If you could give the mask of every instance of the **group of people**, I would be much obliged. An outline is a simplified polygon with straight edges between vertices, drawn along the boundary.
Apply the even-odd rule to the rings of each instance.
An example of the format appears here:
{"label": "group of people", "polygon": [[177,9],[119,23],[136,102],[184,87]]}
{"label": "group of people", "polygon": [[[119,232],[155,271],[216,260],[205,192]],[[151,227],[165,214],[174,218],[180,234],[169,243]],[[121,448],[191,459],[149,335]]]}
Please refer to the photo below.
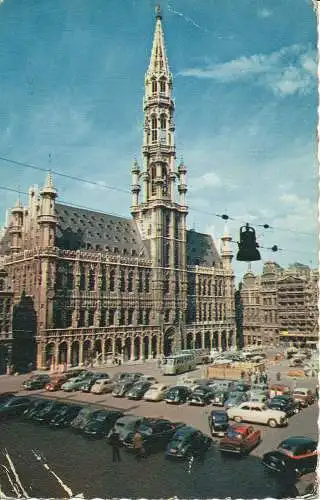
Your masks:
{"label": "group of people", "polygon": [[253,372],[254,371],[249,370],[247,373],[243,371],[241,374],[241,378],[243,379],[247,378],[251,385],[256,384],[267,384],[268,380],[268,376],[266,372],[257,370]]}
{"label": "group of people", "polygon": [[[117,462],[121,461],[121,457],[120,452],[121,442],[119,434],[113,429],[111,434],[109,440],[112,450],[112,458],[113,462]],[[133,447],[135,454],[137,460],[139,461],[146,456],[146,451],[143,443],[143,439],[142,434],[136,431],[133,438]]]}

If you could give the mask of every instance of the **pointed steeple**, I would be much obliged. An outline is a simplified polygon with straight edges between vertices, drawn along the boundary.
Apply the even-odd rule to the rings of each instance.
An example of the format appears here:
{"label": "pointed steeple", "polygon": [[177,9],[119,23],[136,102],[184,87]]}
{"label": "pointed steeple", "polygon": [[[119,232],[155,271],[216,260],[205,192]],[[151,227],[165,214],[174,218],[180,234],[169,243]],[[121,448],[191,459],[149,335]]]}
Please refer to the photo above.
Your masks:
{"label": "pointed steeple", "polygon": [[167,57],[166,54],[162,24],[162,17],[159,5],[156,8],[156,24],[151,55],[149,67],[147,72],[147,76],[157,76],[164,75],[168,76],[170,75]]}

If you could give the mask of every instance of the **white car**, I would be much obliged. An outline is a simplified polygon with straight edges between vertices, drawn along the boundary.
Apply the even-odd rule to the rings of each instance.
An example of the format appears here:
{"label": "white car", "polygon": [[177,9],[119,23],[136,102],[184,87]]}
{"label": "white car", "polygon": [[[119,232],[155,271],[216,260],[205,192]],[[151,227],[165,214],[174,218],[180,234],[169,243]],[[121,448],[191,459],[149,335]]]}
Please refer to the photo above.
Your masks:
{"label": "white car", "polygon": [[255,423],[268,425],[271,427],[279,427],[287,425],[288,421],[286,413],[282,411],[274,410],[267,408],[264,403],[254,402],[244,402],[237,406],[228,409],[227,412],[229,418],[234,420],[237,422],[241,422],[243,421]]}
{"label": "white car", "polygon": [[114,388],[115,384],[109,379],[98,379],[94,384],[91,389],[91,393],[96,394],[98,394],[111,393]]}
{"label": "white car", "polygon": [[144,382],[144,381],[149,382],[151,382],[153,384],[157,384],[158,382],[156,378],[152,376],[146,375],[145,375],[139,379],[139,381]]}
{"label": "white car", "polygon": [[168,392],[169,386],[164,384],[159,383],[151,386],[149,390],[144,394],[143,399],[147,401],[162,401],[165,397],[167,390]]}

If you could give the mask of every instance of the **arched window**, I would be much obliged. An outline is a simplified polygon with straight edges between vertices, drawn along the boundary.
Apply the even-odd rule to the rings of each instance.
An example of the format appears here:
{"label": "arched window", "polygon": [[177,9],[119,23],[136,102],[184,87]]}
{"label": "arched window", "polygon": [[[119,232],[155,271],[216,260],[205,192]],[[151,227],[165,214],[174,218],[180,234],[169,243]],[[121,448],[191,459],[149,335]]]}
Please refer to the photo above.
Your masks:
{"label": "arched window", "polygon": [[151,123],[152,135],[151,133],[152,138],[152,142],[155,143],[157,140],[157,118],[156,116],[152,116]]}
{"label": "arched window", "polygon": [[162,114],[160,118],[160,128],[163,130],[165,130],[167,125],[166,115],[164,114]]}
{"label": "arched window", "polygon": [[152,92],[154,95],[157,91],[157,82],[156,80],[152,80]]}
{"label": "arched window", "polygon": [[203,295],[206,295],[207,291],[207,283],[205,279],[203,282]]}
{"label": "arched window", "polygon": [[132,292],[133,290],[133,272],[131,269],[128,274],[128,292]]}
{"label": "arched window", "polygon": [[151,186],[152,186],[151,190],[151,194],[152,196],[156,195],[156,185],[155,181],[156,177],[156,167],[154,166],[152,166],[151,173]]}
{"label": "arched window", "polygon": [[164,182],[163,183],[163,195],[166,196],[167,196],[168,192],[168,182],[167,169],[164,165],[162,168],[162,178]]}
{"label": "arched window", "polygon": [[165,93],[166,91],[166,82],[163,80],[161,80],[160,83],[160,91],[161,93]]}

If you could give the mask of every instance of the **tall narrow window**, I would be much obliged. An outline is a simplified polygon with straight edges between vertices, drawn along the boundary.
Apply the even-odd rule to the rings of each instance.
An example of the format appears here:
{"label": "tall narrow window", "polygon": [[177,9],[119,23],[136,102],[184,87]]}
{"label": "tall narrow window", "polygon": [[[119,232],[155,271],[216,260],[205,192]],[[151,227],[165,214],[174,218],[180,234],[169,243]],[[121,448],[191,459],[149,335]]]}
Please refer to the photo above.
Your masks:
{"label": "tall narrow window", "polygon": [[94,290],[95,286],[95,272],[94,268],[90,268],[89,271],[89,290],[92,291]]}
{"label": "tall narrow window", "polygon": [[166,115],[164,114],[163,113],[160,117],[160,126],[161,130],[165,130],[166,128]]}
{"label": "tall narrow window", "polygon": [[149,325],[150,319],[150,309],[147,309],[145,312],[145,321],[144,323],[145,325]]}
{"label": "tall narrow window", "polygon": [[132,325],[133,321],[133,314],[134,312],[133,308],[130,308],[128,311],[128,325]]}
{"label": "tall narrow window", "polygon": [[151,178],[152,187],[151,192],[152,196],[156,195],[156,185],[155,181],[156,177],[156,167],[152,165],[151,174],[152,180]]}
{"label": "tall narrow window", "polygon": [[107,286],[106,279],[106,269],[105,265],[102,266],[101,275],[101,291],[106,291],[106,284]]}
{"label": "tall narrow window", "polygon": [[143,290],[143,271],[141,270],[139,270],[138,288],[138,292],[142,292]]}
{"label": "tall narrow window", "polygon": [[109,312],[109,325],[114,325],[115,321],[115,311],[114,309],[110,309]]}
{"label": "tall narrow window", "polygon": [[120,311],[119,324],[120,325],[124,325],[125,323],[125,309],[122,308]]}
{"label": "tall narrow window", "polygon": [[133,272],[131,269],[128,273],[128,292],[132,292],[133,290]]}
{"label": "tall narrow window", "polygon": [[161,80],[160,83],[160,91],[161,93],[165,93],[166,91],[166,84],[164,80]]}
{"label": "tall narrow window", "polygon": [[152,116],[151,123],[152,139],[152,143],[158,142],[157,141],[157,118],[156,116]]}
{"label": "tall narrow window", "polygon": [[163,188],[163,195],[166,196],[167,196],[168,192],[168,177],[167,170],[166,166],[163,166],[162,169]]}
{"label": "tall narrow window", "polygon": [[150,273],[148,272],[146,272],[145,277],[145,292],[147,292],[147,294],[150,290]]}
{"label": "tall narrow window", "polygon": [[166,279],[164,281],[164,294],[168,294],[169,292],[169,281],[170,280]]}
{"label": "tall narrow window", "polygon": [[100,327],[105,327],[106,325],[106,311],[105,309],[101,309],[100,322]]}
{"label": "tall narrow window", "polygon": [[80,274],[80,290],[85,290],[85,284],[86,284],[84,267],[82,266],[81,265]]}
{"label": "tall narrow window", "polygon": [[115,271],[112,269],[110,272],[109,284],[110,290],[110,291],[114,291],[115,289]]}
{"label": "tall narrow window", "polygon": [[125,290],[125,271],[122,269],[120,273],[120,292],[124,292]]}
{"label": "tall narrow window", "polygon": [[88,313],[88,327],[89,327],[93,326],[94,322],[94,315],[95,311],[94,309],[90,309]]}
{"label": "tall narrow window", "polygon": [[152,82],[152,92],[154,95],[157,91],[157,82],[158,81],[154,80]]}

